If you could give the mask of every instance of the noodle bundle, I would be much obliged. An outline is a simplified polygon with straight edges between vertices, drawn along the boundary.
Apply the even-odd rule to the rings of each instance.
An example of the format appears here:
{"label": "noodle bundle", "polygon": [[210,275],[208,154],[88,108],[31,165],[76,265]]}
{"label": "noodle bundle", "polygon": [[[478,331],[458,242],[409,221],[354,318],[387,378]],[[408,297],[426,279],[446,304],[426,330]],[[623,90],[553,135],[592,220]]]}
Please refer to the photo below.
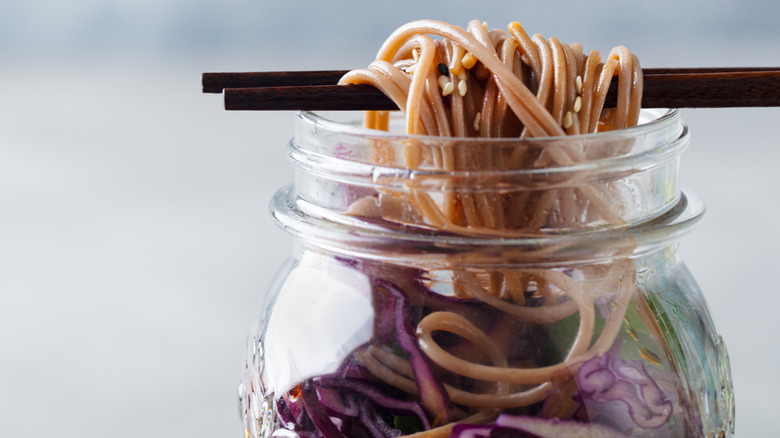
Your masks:
{"label": "noodle bundle", "polygon": [[[510,23],[507,32],[487,29],[483,23],[472,20],[467,30],[443,22],[424,20],[404,25],[393,33],[380,49],[376,60],[365,69],[351,71],[340,80],[341,84],[370,84],[381,90],[396,103],[405,115],[405,132],[447,138],[477,137],[481,138],[514,137],[529,138],[583,134],[636,126],[641,105],[642,75],[637,57],[621,46],[614,48],[604,62],[597,50],[585,55],[580,44],[566,45],[554,38],[530,37],[518,23]],[[480,184],[452,177],[442,200],[411,184],[405,193],[394,193],[393,198],[402,200],[425,219],[423,223],[432,227],[462,234],[483,234],[509,236],[538,233],[540,229],[580,228],[578,220],[593,220],[592,215],[598,215],[603,223],[615,225],[623,220],[599,187],[572,184],[563,190],[515,191],[508,194],[477,193],[466,187]],[[469,146],[428,147],[410,138],[401,158],[377,145],[376,162],[385,165],[417,169],[424,167],[449,171],[472,170],[492,171],[569,166],[592,159],[581,150],[571,145],[534,150],[475,150]],[[389,112],[366,113],[365,127],[388,130]],[[613,80],[617,80],[617,104],[615,109],[603,109],[606,94]],[[600,151],[606,156],[620,154],[619,149]],[[380,215],[390,220],[393,213],[386,208]],[[366,216],[357,203],[354,214]],[[549,214],[552,208],[558,209],[556,215]]]}
{"label": "noodle bundle", "polygon": [[[541,35],[528,36],[524,29],[515,21],[508,26],[508,33],[497,29],[489,31],[482,22],[472,21],[467,30],[440,21],[424,20],[405,24],[390,36],[379,51],[377,58],[367,69],[351,71],[341,79],[342,84],[370,84],[386,93],[406,115],[406,133],[466,137],[508,137],[518,134],[523,137],[536,137],[586,133],[629,127],[637,123],[641,105],[642,85],[641,69],[637,58],[622,46],[615,47],[603,63],[599,52],[594,50],[585,55],[580,44],[565,45],[554,37],[545,40]],[[616,109],[603,114],[604,99],[614,76],[618,78],[618,101]],[[381,128],[387,117],[387,112],[372,112],[366,116],[366,127]],[[576,156],[557,156],[563,164],[570,164]],[[434,41],[428,34],[444,38]],[[443,100],[449,96],[450,101],[446,106]]]}
{"label": "noodle bundle", "polygon": [[[422,20],[403,25],[390,35],[369,67],[348,72],[340,84],[371,84],[392,99],[403,113],[404,146],[398,150],[377,139],[373,145],[372,160],[378,166],[438,172],[409,179],[403,188],[384,188],[351,204],[348,215],[469,237],[496,238],[496,259],[515,255],[501,244],[503,238],[542,236],[597,227],[619,227],[627,222],[607,185],[587,183],[587,171],[536,173],[528,186],[500,178],[514,171],[568,167],[626,153],[630,145],[614,142],[597,151],[564,141],[547,147],[504,147],[499,143],[485,145],[464,138],[514,138],[533,139],[589,134],[632,127],[638,123],[642,96],[642,72],[637,57],[623,46],[614,47],[605,58],[595,49],[586,53],[581,45],[529,34],[515,21],[502,31],[475,20],[465,28],[438,21]],[[394,265],[367,261],[349,262],[370,275],[377,318],[373,340],[357,349],[336,374],[308,380],[283,397],[278,409],[286,415],[288,427],[307,436],[410,436],[417,437],[490,436],[466,433],[474,425],[508,423],[506,415],[550,417],[568,421],[560,430],[575,430],[580,424],[599,419],[588,417],[583,370],[590,370],[613,355],[632,303],[635,308],[648,308],[635,284],[636,271],[630,242],[603,260],[553,264],[548,256],[556,247],[543,247],[504,266],[483,266],[481,252],[454,254],[435,267]],[[639,418],[604,425],[634,436],[650,436],[672,416],[671,395],[662,391],[637,362],[615,362],[638,377],[623,387],[642,391],[659,395],[629,407],[634,414],[640,405],[652,421]],[[653,337],[658,354],[645,353],[648,363],[672,369],[657,321],[646,315],[638,323]],[[391,130],[390,113],[371,110],[363,116],[366,129]],[[370,391],[354,389],[370,383],[397,402],[366,398]],[[608,89],[616,81],[617,101],[614,108],[603,108]],[[443,283],[450,289],[442,295],[431,288]]]}
{"label": "noodle bundle", "polygon": [[[541,137],[585,134],[637,125],[641,105],[642,77],[638,59],[623,46],[615,47],[603,61],[597,50],[584,54],[581,44],[565,45],[556,38],[530,37],[516,21],[505,30],[489,30],[483,22],[471,21],[466,29],[438,21],[424,20],[406,24],[390,35],[379,51],[376,60],[365,69],[351,71],[342,78],[341,84],[370,84],[386,93],[405,114],[405,133],[445,137]],[[483,409],[468,421],[484,421],[495,413],[486,409],[526,406],[540,401],[549,393],[555,375],[609,349],[617,333],[632,287],[624,283],[614,302],[620,304],[593,345],[593,297],[571,278],[555,270],[497,272],[493,271],[470,272],[456,269],[451,276],[460,297],[476,299],[517,318],[538,323],[552,323],[577,312],[580,328],[565,360],[557,365],[532,369],[510,366],[501,348],[486,334],[463,317],[451,312],[432,312],[420,320],[416,328],[421,350],[437,365],[446,371],[468,378],[498,383],[494,393],[478,394],[449,386],[445,387],[452,403]],[[525,221],[523,232],[537,232],[550,221],[539,216],[553,204],[577,204],[573,190],[546,191],[534,200],[465,191],[446,193],[437,203],[430,194],[410,188],[409,192],[394,194],[408,202],[432,227],[467,234],[475,232],[500,236],[524,222],[515,218],[533,218]],[[418,169],[425,154],[434,156],[434,166],[444,170],[486,170],[523,168],[532,158],[538,167],[567,166],[586,160],[580,151],[570,147],[545,150],[549,157],[523,157],[512,154],[478,155],[476,161],[463,156],[468,151],[445,148],[430,153],[410,140],[399,163],[395,157],[383,157],[383,164]],[[371,346],[362,356],[366,366],[391,385],[416,392],[411,369],[383,350]],[[434,332],[454,333],[485,350],[493,365],[483,365],[453,356],[435,342]],[[561,304],[531,308],[496,295],[495,291],[505,289],[505,295],[522,296],[530,280],[554,302],[552,288],[572,299]],[[587,187],[580,189],[610,222],[622,221],[597,191]],[[367,128],[388,130],[388,112],[367,112],[364,121]],[[616,77],[618,94],[615,110],[603,109],[607,90]],[[614,275],[618,278],[631,278],[631,266],[621,266]],[[525,389],[509,391],[518,384]],[[449,185],[458,186],[455,177]]]}

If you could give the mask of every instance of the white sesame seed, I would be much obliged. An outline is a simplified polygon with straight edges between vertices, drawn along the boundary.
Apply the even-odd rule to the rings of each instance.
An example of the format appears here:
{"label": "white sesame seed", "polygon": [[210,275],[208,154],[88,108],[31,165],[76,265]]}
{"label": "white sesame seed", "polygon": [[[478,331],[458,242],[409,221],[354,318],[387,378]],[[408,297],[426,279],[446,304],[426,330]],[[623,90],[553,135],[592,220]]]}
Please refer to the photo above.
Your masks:
{"label": "white sesame seed", "polygon": [[578,112],[581,110],[582,104],[582,98],[579,96],[578,95],[574,102],[573,107],[574,112]]}
{"label": "white sesame seed", "polygon": [[462,80],[458,82],[458,90],[460,95],[464,97],[467,92],[467,82]]}
{"label": "white sesame seed", "polygon": [[443,89],[449,81],[449,79],[447,76],[441,75],[438,78],[438,83],[441,89],[442,88]]}
{"label": "white sesame seed", "polygon": [[407,67],[406,72],[406,73],[411,74],[413,74],[416,69],[418,64],[412,64],[411,66]]}
{"label": "white sesame seed", "polygon": [[570,111],[568,111],[565,116],[563,122],[563,129],[567,129],[571,127],[573,123],[572,115]]}
{"label": "white sesame seed", "polygon": [[461,71],[458,75],[459,80],[462,81],[466,81],[467,79],[467,77],[465,71]]}
{"label": "white sesame seed", "polygon": [[447,84],[443,87],[442,94],[444,96],[446,96],[452,93],[453,92],[455,87],[453,83],[451,82],[447,82]]}
{"label": "white sesame seed", "polygon": [[575,82],[577,93],[580,94],[582,93],[582,89],[583,85],[582,78],[579,74],[575,79]]}
{"label": "white sesame seed", "polygon": [[477,112],[474,120],[473,127],[475,131],[479,131],[481,118],[481,113],[479,112]]}
{"label": "white sesame seed", "polygon": [[414,48],[412,51],[412,56],[415,62],[417,62],[419,58],[419,50],[418,48]]}

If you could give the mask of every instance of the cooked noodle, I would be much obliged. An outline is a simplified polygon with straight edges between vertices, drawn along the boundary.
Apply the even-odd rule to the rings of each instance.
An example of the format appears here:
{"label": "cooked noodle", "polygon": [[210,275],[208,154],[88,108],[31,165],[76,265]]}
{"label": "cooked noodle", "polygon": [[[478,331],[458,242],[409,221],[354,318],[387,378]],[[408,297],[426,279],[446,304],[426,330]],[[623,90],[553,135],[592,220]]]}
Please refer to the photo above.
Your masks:
{"label": "cooked noodle", "polygon": [[[431,19],[408,23],[390,35],[368,68],[346,73],[341,84],[372,84],[393,100],[405,115],[405,133],[442,137],[544,137],[582,134],[634,126],[638,122],[642,91],[642,74],[637,58],[624,47],[615,47],[603,61],[598,51],[585,52],[579,44],[566,45],[553,37],[531,36],[515,21],[506,30],[489,30],[479,21],[471,21],[466,29]],[[473,422],[490,421],[500,409],[531,405],[545,398],[566,375],[572,375],[581,363],[608,350],[615,341],[634,292],[635,270],[627,249],[597,269],[582,268],[590,278],[575,280],[559,269],[498,269],[460,268],[454,262],[450,271],[454,291],[460,298],[477,300],[511,318],[533,324],[550,324],[576,314],[579,318],[578,328],[565,359],[555,365],[529,366],[511,361],[504,347],[467,318],[446,310],[431,311],[416,324],[417,337],[420,348],[433,363],[452,374],[483,382],[471,389],[458,388],[446,382],[444,388],[453,403],[473,410],[454,417]],[[536,235],[550,230],[578,228],[586,217],[597,216],[604,225],[620,225],[624,222],[602,187],[578,183],[588,175],[575,175],[548,190],[520,190],[504,193],[469,189],[474,180],[444,179],[438,191],[432,191],[419,180],[410,181],[405,190],[385,190],[392,202],[378,205],[381,218],[466,235],[505,237]],[[377,164],[415,169],[425,166],[452,172],[463,170],[486,171],[571,166],[588,160],[584,151],[570,144],[543,150],[470,150],[465,147],[432,147],[412,137],[405,142],[401,159],[378,141],[373,154]],[[357,359],[381,381],[418,397],[418,384],[408,360],[372,344],[356,353]],[[440,346],[433,334],[438,332],[455,334],[470,345],[468,354]],[[594,300],[608,299],[611,309],[601,329],[595,329]],[[367,112],[364,121],[367,128],[388,130],[387,112]],[[605,97],[612,81],[617,79],[617,103],[614,109],[604,109]],[[414,436],[447,436],[453,423]],[[539,307],[527,306],[528,293],[545,304]],[[359,215],[366,212],[359,201],[349,213]],[[609,157],[622,151],[606,150],[599,153]]]}

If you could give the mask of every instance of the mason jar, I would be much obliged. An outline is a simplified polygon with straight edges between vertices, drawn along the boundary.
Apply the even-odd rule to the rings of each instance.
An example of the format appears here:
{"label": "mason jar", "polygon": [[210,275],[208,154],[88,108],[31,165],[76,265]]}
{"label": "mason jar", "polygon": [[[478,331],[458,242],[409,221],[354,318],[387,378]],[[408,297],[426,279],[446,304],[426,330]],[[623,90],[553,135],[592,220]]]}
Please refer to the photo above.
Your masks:
{"label": "mason jar", "polygon": [[639,125],[630,129],[567,137],[511,139],[447,138],[394,134],[393,121],[389,132],[369,130],[350,120],[338,121],[311,113],[299,113],[288,153],[294,165],[294,183],[279,190],[270,204],[275,222],[295,237],[295,246],[263,299],[260,315],[249,337],[245,371],[238,395],[247,437],[486,437],[490,436],[667,437],[722,437],[734,434],[734,400],[727,352],[710,316],[704,297],[677,252],[679,239],[699,224],[705,207],[693,192],[677,183],[680,158],[690,135],[677,110],[643,110]]}

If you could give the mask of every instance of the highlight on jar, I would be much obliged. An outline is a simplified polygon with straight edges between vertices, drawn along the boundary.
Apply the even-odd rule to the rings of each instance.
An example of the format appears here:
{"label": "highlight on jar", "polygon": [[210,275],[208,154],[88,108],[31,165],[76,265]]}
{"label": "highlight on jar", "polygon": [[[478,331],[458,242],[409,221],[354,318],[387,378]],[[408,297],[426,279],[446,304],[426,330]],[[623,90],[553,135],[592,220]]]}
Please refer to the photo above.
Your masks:
{"label": "highlight on jar", "polygon": [[[428,19],[404,24],[389,36],[369,67],[348,71],[204,74],[204,91],[223,91],[228,110],[298,110],[287,152],[294,168],[293,183],[280,188],[270,203],[273,220],[296,239],[294,247],[262,300],[261,315],[250,333],[238,402],[247,437],[263,437],[730,437],[734,435],[734,398],[728,354],[709,313],[704,296],[678,254],[679,241],[703,220],[703,202],[679,181],[680,159],[691,138],[677,107],[774,106],[780,105],[779,69],[644,69],[630,50],[620,45],[605,55],[538,35],[529,36],[518,22],[496,30],[475,19],[466,28]],[[750,101],[733,90],[732,83],[759,89],[762,101]]]}

